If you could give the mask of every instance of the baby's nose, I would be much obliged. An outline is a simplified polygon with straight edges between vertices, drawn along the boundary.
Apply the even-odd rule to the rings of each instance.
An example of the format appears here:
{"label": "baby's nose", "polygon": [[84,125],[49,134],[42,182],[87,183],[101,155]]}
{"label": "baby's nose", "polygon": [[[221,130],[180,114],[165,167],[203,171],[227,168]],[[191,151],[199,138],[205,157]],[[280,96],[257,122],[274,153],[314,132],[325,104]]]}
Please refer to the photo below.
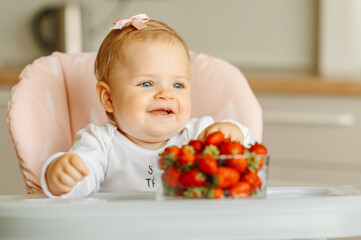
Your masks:
{"label": "baby's nose", "polygon": [[171,91],[164,89],[163,89],[159,91],[155,96],[156,99],[161,100],[167,100],[174,99],[173,95],[172,95]]}

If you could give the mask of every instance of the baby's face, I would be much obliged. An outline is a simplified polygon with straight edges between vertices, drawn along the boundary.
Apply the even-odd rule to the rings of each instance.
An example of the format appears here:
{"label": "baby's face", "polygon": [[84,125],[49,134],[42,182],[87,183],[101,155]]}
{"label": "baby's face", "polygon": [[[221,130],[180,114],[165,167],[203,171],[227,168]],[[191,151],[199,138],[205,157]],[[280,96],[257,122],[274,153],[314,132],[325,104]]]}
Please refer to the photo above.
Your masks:
{"label": "baby's face", "polygon": [[147,148],[147,143],[160,143],[165,141],[179,133],[185,126],[189,119],[191,110],[190,65],[185,49],[180,43],[160,43],[145,44],[145,45],[137,48],[133,46],[126,52],[125,64],[115,66],[109,84],[111,92],[111,98],[114,110],[114,118],[120,130],[130,139],[142,147]]}

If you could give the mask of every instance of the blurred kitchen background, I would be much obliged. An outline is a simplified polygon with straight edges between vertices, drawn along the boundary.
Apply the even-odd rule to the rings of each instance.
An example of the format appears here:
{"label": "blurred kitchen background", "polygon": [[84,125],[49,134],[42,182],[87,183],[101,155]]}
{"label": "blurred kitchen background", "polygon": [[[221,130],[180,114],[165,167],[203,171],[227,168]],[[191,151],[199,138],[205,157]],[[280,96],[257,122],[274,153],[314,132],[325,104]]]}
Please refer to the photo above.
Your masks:
{"label": "blurred kitchen background", "polygon": [[0,194],[14,194],[26,192],[19,169],[17,160],[10,141],[6,122],[7,104],[11,88],[16,82],[21,69],[39,57],[50,54],[54,50],[71,52],[86,51],[95,52],[115,19],[140,13],[147,13],[150,18],[164,21],[176,30],[185,40],[191,50],[208,54],[226,60],[240,68],[247,78],[263,108],[264,114],[264,143],[268,146],[271,157],[269,180],[269,186],[353,186],[361,189],[361,79],[361,1],[355,0],[163,0],[81,0],[77,1],[45,0],[22,1],[18,0],[0,0],[0,182]]}

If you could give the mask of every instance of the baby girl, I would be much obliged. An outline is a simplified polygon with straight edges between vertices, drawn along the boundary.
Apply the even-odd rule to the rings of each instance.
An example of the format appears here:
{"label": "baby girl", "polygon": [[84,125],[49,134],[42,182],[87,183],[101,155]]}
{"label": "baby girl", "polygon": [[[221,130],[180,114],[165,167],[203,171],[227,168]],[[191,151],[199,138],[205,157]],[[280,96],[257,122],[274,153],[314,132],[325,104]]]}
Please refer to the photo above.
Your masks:
{"label": "baby girl", "polygon": [[190,119],[191,105],[191,89],[192,73],[189,52],[185,43],[175,31],[160,21],[150,20],[144,13],[130,18],[117,20],[112,30],[106,37],[100,47],[95,62],[95,73],[98,80],[96,88],[100,101],[108,116],[109,122],[101,126],[91,124],[77,133],[75,143],[68,152],[57,153],[50,157],[45,163],[42,170],[41,183],[44,192],[50,197],[74,198],[87,196],[92,193],[101,192],[129,192],[154,191],[154,184],[151,180],[153,173],[152,160],[167,147],[174,145],[180,146],[186,144],[192,139],[204,140],[207,135],[216,131],[222,131],[224,135],[247,146],[256,142],[248,128],[232,120],[224,120],[216,123],[210,116]]}

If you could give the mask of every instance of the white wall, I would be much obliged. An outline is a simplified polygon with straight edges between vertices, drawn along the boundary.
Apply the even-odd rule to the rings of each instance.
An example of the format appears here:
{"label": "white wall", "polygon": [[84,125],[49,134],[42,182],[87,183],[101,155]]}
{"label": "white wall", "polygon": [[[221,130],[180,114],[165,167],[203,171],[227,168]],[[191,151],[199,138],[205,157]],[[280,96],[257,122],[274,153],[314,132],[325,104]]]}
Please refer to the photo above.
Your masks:
{"label": "white wall", "polygon": [[337,1],[339,0],[320,0],[320,13],[319,50],[318,69],[321,74],[330,76],[355,77],[360,79],[361,73],[361,1],[357,0]]}
{"label": "white wall", "polygon": [[[239,66],[243,69],[272,69],[311,70],[315,68],[317,56],[316,52],[317,14],[317,1],[313,0],[176,0],[118,0],[80,0],[84,10],[85,46],[85,51],[96,51],[104,37],[109,31],[112,21],[118,18],[144,12],[152,18],[164,21],[177,30],[184,38],[192,50],[207,53],[227,60]],[[41,7],[57,4],[64,2],[59,0],[34,0],[30,1],[14,0],[0,0],[0,30],[1,34],[0,43],[0,67],[22,66],[45,53],[34,43],[29,26],[34,15]]]}
{"label": "white wall", "polygon": [[0,87],[0,194],[25,194],[26,190],[24,182],[22,177],[20,173],[18,161],[17,159],[10,140],[7,124],[6,118],[7,114],[7,102],[9,98],[10,93],[10,89],[7,87]]}

